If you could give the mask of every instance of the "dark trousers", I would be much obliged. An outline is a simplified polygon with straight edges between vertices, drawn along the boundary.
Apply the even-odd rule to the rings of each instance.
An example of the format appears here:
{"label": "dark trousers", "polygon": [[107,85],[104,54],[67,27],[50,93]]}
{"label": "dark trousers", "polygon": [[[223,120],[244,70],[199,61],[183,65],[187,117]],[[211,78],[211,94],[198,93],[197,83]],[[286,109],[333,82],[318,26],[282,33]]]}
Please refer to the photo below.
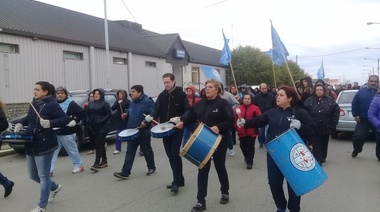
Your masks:
{"label": "dark trousers", "polygon": [[313,151],[312,149],[313,155],[320,165],[322,163],[326,160],[327,157],[328,145],[330,135],[324,135],[316,134],[318,135],[314,135],[312,141]]}
{"label": "dark trousers", "polygon": [[124,162],[122,169],[122,172],[128,174],[128,176],[131,172],[135,157],[139,144],[141,150],[144,154],[144,157],[146,161],[148,170],[151,169],[155,169],[154,154],[154,153],[151,146],[151,139],[150,130],[148,129],[142,129],[144,130],[140,130],[140,135],[132,141],[128,141],[127,145],[127,149]]}
{"label": "dark trousers", "polygon": [[268,153],[267,155],[267,164],[268,178],[272,196],[276,205],[278,209],[280,209],[284,210],[288,206],[289,211],[292,212],[299,212],[300,210],[300,205],[301,197],[296,195],[290,185],[287,183],[288,192],[289,198],[288,203],[285,197],[283,186],[284,178],[284,176],[272,158]]}
{"label": "dark trousers", "polygon": [[260,145],[261,145],[265,144],[266,138],[266,127],[260,127],[262,128],[258,128],[259,133],[258,137],[258,141]]}
{"label": "dark trousers", "polygon": [[95,146],[95,164],[99,164],[101,162],[107,162],[107,158],[105,148],[105,140],[107,133],[96,133],[98,134],[94,134]]}
{"label": "dark trousers", "polygon": [[245,162],[247,164],[253,164],[253,161],[255,153],[255,143],[256,137],[239,137],[240,143],[240,147],[242,152],[244,156]]}
{"label": "dark trousers", "polygon": [[232,144],[235,145],[236,145],[236,129],[234,126],[231,130],[232,140]]}
{"label": "dark trousers", "polygon": [[170,165],[173,173],[173,180],[172,184],[180,185],[184,185],[184,181],[183,171],[182,160],[179,154],[183,137],[183,130],[176,129],[174,133],[169,136],[163,138],[163,142],[166,154],[169,160]]}
{"label": "dark trousers", "polygon": [[[358,153],[362,152],[362,149],[364,145],[365,140],[369,135],[369,131],[372,130],[372,132],[376,132],[376,128],[368,121],[362,121],[358,123],[357,123],[355,127],[355,130],[353,136],[353,146],[354,150],[358,152]],[[376,155],[380,154],[380,152],[376,151]],[[378,148],[377,146],[376,149]]]}
{"label": "dark trousers", "polygon": [[[229,183],[227,171],[225,164],[226,158],[227,146],[226,141],[222,140],[217,149],[214,153],[212,157],[213,157],[214,165],[221,185],[220,190],[222,194],[229,194]],[[208,179],[211,163],[211,158],[203,168],[198,170],[198,179],[197,177],[198,191],[197,196],[198,202],[203,205],[207,204],[205,199],[207,195]]]}
{"label": "dark trousers", "polygon": [[377,131],[376,134],[376,148],[375,152],[376,150],[376,155],[379,161],[380,159],[380,132]]}

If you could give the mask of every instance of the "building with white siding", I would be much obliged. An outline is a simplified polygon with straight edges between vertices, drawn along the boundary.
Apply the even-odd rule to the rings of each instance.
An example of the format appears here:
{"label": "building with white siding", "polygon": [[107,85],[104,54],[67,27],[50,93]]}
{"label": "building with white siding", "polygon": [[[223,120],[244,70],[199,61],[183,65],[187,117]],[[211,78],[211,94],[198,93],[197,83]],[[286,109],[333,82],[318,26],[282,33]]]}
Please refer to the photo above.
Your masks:
{"label": "building with white siding", "polygon": [[143,29],[140,24],[127,21],[108,21],[109,49],[109,71],[107,71],[104,25],[103,19],[77,12],[31,0],[0,0],[0,97],[6,104],[23,103],[29,102],[33,96],[33,89],[35,82],[43,80],[48,81],[56,86],[63,86],[70,90],[87,90],[97,88],[121,88],[128,90],[133,84],[141,84],[148,95],[155,96],[164,89],[161,77],[164,73],[171,72],[176,76],[177,85],[184,86],[194,84],[200,89],[206,79],[200,68],[201,64],[211,66],[219,71],[224,82],[226,77],[226,67],[219,63],[221,51],[182,40],[179,34],[159,34]]}

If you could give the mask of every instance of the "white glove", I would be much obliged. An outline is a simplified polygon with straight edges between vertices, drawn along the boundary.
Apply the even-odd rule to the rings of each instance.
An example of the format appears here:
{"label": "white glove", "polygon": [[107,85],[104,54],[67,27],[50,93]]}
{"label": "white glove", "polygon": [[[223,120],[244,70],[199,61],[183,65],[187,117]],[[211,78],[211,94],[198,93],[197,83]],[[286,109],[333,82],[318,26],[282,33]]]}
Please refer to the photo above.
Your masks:
{"label": "white glove", "polygon": [[181,121],[180,118],[181,117],[174,117],[170,119],[170,123],[171,122],[176,124]]}
{"label": "white glove", "polygon": [[40,125],[44,128],[50,128],[50,121],[49,120],[41,119],[40,120]]}
{"label": "white glove", "polygon": [[290,128],[294,128],[299,129],[301,128],[301,122],[299,120],[295,119],[293,119],[290,124]]}
{"label": "white glove", "polygon": [[244,126],[245,122],[246,124],[245,119],[242,118],[237,120],[237,125],[239,128],[243,126]]}
{"label": "white glove", "polygon": [[124,100],[118,100],[118,102],[120,105],[123,101]]}
{"label": "white glove", "polygon": [[76,125],[76,121],[75,120],[71,120],[66,126],[70,127],[74,127]]}
{"label": "white glove", "polygon": [[145,121],[150,122],[153,120],[153,117],[149,115],[148,114],[145,118]]}
{"label": "white glove", "polygon": [[22,130],[23,129],[23,125],[19,123],[16,123],[14,127],[14,132],[18,132]]}

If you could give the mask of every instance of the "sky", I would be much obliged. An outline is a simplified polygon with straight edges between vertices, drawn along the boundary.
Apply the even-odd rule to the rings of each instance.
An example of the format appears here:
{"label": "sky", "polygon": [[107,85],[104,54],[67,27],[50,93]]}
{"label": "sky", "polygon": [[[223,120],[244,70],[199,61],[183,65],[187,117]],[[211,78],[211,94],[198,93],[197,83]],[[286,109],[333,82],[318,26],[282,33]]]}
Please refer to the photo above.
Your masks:
{"label": "sky", "polygon": [[[127,20],[141,24],[144,29],[163,34],[170,33],[178,33],[183,40],[222,50],[223,46],[222,28],[225,33],[226,37],[230,39],[230,46],[231,50],[239,46],[251,46],[266,51],[271,48],[270,19],[289,53],[288,60],[294,61],[312,77],[317,79],[317,72],[321,65],[322,59],[326,78],[338,79],[343,83],[348,81],[353,82],[365,83],[372,72],[377,74],[380,55],[380,2],[376,0],[321,0],[315,1],[303,0],[192,0],[107,0],[107,20]],[[42,2],[98,17],[104,18],[104,0],[37,0]],[[368,21],[376,24],[367,25]]]}

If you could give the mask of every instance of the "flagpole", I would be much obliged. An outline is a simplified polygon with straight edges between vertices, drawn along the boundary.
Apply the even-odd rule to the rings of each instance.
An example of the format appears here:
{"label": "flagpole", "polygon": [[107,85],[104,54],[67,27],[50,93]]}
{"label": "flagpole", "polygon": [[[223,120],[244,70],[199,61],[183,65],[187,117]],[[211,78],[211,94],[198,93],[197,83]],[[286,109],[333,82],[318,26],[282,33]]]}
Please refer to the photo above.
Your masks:
{"label": "flagpole", "polygon": [[237,85],[235,77],[234,72],[231,61],[229,61],[229,62],[231,69],[232,74],[234,82],[236,88],[238,88]]}
{"label": "flagpole", "polygon": [[274,85],[277,90],[276,78],[275,71],[275,67],[273,61],[273,57],[272,60],[272,65],[273,75]]}

